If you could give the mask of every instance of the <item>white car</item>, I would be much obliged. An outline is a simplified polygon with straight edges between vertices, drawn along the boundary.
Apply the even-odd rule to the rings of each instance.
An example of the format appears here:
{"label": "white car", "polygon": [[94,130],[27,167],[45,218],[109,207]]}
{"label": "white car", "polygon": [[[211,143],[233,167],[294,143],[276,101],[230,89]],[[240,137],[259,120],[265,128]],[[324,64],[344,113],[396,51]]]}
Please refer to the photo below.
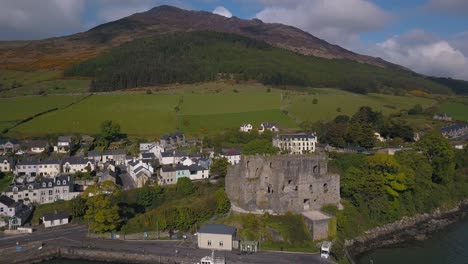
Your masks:
{"label": "white car", "polygon": [[324,241],[322,244],[320,252],[321,258],[326,259],[328,259],[330,255],[332,243],[329,241]]}

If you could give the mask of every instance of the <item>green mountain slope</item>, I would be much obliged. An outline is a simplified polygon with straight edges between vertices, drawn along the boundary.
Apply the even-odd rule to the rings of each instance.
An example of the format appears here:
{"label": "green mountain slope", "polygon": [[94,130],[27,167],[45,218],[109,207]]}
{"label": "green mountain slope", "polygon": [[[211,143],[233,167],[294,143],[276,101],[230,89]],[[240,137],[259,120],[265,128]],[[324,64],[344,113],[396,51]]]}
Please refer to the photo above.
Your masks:
{"label": "green mountain slope", "polygon": [[348,60],[324,59],[302,55],[282,49],[273,47],[265,42],[227,33],[205,32],[192,32],[169,34],[152,38],[141,39],[125,44],[95,58],[89,59],[64,71],[66,76],[84,76],[93,78],[91,91],[104,91],[176,83],[191,83],[214,80],[221,78],[232,78],[240,80],[256,80],[265,84],[276,85],[288,85],[318,87],[336,87],[346,90],[362,93],[402,89],[407,90],[418,89],[433,93],[451,93],[450,89],[438,84],[410,71],[398,68],[383,68]]}

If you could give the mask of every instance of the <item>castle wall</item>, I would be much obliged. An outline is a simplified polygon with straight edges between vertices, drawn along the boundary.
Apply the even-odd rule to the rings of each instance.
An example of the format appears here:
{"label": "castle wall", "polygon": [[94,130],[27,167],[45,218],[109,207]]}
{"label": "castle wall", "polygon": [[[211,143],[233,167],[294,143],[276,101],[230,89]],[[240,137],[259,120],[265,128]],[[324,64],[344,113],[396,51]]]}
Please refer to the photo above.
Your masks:
{"label": "castle wall", "polygon": [[339,175],[327,173],[327,162],[324,156],[318,155],[288,156],[257,156],[243,156],[239,164],[229,168],[226,178],[226,191],[232,203],[241,208],[248,211],[265,210],[271,210],[277,213],[285,213],[289,211],[298,213],[303,211],[318,210],[322,206],[328,204],[333,204],[338,205],[340,201],[340,188]]}

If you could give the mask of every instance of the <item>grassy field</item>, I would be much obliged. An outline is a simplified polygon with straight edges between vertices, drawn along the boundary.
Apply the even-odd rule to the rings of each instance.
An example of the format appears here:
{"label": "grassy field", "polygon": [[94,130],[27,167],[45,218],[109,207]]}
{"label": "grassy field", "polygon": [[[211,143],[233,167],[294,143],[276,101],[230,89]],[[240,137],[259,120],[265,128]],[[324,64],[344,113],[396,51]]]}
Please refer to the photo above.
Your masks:
{"label": "grassy field", "polygon": [[[163,134],[178,129],[193,135],[212,133],[228,128],[238,127],[242,123],[248,122],[256,126],[263,122],[277,122],[284,128],[296,129],[300,121],[309,120],[314,121],[331,119],[340,114],[352,115],[361,106],[370,106],[377,110],[387,114],[410,108],[419,103],[425,107],[435,104],[435,100],[411,96],[394,96],[377,94],[359,95],[335,89],[314,89],[310,92],[303,92],[274,89],[255,84],[231,84],[213,83],[158,88],[153,89],[151,94],[146,94],[146,89],[127,92],[119,92],[95,95],[70,107],[41,116],[14,129],[11,133],[18,137],[41,136],[49,134],[78,133],[97,134],[102,121],[109,119],[119,122],[123,132],[133,137],[155,138]],[[0,116],[0,128],[38,112],[46,106],[54,106],[75,100],[77,96],[47,96],[43,97],[21,97],[0,99],[1,103],[11,109],[15,116],[5,115]],[[425,120],[414,120],[419,123]],[[317,104],[312,103],[317,98]]]}
{"label": "grassy field", "polygon": [[86,93],[89,89],[90,80],[86,79],[63,79],[61,71],[34,71],[30,72],[24,71],[0,70],[0,97],[11,97],[31,95],[46,94]]}
{"label": "grassy field", "polygon": [[19,121],[38,113],[54,108],[58,107],[59,108],[69,104],[77,100],[83,96],[42,96],[40,97],[29,97],[7,98],[0,98],[0,103],[2,110],[0,114],[0,131],[6,128],[10,127]]}
{"label": "grassy field", "polygon": [[442,103],[440,108],[442,112],[444,112],[452,116],[454,119],[468,122],[468,106],[467,104],[457,103],[445,102],[447,103]]}
{"label": "grassy field", "polygon": [[[298,122],[308,120],[314,121],[331,119],[340,114],[352,115],[360,106],[369,106],[385,114],[394,113],[404,109],[408,110],[416,104],[421,104],[424,108],[436,103],[435,100],[411,96],[397,96],[378,94],[363,95],[350,93],[345,91],[334,89],[314,89],[311,93],[305,94],[293,94],[284,96],[284,100],[287,105],[287,109],[290,115],[294,117]],[[317,104],[313,104],[314,97],[317,101]]]}

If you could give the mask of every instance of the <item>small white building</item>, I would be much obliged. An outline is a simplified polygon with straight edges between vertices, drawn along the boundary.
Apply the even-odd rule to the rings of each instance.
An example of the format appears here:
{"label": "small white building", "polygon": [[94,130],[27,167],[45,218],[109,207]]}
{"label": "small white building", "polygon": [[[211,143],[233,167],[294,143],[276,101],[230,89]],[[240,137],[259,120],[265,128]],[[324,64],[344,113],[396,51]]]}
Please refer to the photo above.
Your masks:
{"label": "small white building", "polygon": [[188,154],[174,150],[172,151],[168,151],[161,153],[161,157],[162,156],[160,164],[163,165],[177,164],[181,162],[182,159],[188,157]]}
{"label": "small white building", "polygon": [[55,211],[54,213],[45,214],[41,219],[43,223],[46,228],[58,226],[65,225],[69,223],[69,217],[70,217],[69,213],[65,212],[59,212]]}
{"label": "small white building", "polygon": [[68,174],[69,173],[73,174],[77,172],[90,172],[94,170],[94,165],[92,161],[79,156],[76,156],[72,157],[68,157],[64,158],[63,163],[63,172]]}
{"label": "small white building", "polygon": [[253,127],[252,125],[248,123],[245,123],[240,126],[240,131],[243,132],[247,132],[247,133],[252,131]]}
{"label": "small white building", "polygon": [[275,123],[267,122],[265,122],[260,124],[260,127],[258,131],[260,134],[268,130],[272,132],[279,132],[279,125]]}
{"label": "small white building", "polygon": [[135,183],[137,188],[140,188],[144,186],[148,181],[154,173],[154,169],[151,165],[140,160],[134,159],[127,161],[127,171],[132,178]]}
{"label": "small white building", "polygon": [[220,155],[222,158],[226,158],[231,165],[234,165],[239,163],[241,158],[241,152],[238,150],[233,148],[231,149],[226,149],[222,150],[222,154]]}
{"label": "small white building", "polygon": [[12,171],[14,166],[14,162],[12,158],[1,158],[0,161],[0,171],[3,172],[10,172]]}
{"label": "small white building", "polygon": [[197,234],[198,238],[198,247],[202,249],[221,250],[232,251],[233,247],[233,239],[236,233],[236,228],[220,224],[208,224],[203,226],[199,230]]}
{"label": "small white building", "polygon": [[49,150],[49,145],[48,141],[42,140],[33,140],[25,143],[24,145],[26,152],[33,153],[33,154],[42,153]]}
{"label": "small white building", "polygon": [[188,168],[190,172],[190,176],[189,176],[191,180],[198,180],[207,179],[209,175],[209,170],[205,168],[195,164],[188,166]]}
{"label": "small white building", "polygon": [[54,147],[54,151],[60,153],[65,153],[69,152],[73,145],[73,140],[72,136],[59,136],[57,141],[57,145],[55,146]]}

